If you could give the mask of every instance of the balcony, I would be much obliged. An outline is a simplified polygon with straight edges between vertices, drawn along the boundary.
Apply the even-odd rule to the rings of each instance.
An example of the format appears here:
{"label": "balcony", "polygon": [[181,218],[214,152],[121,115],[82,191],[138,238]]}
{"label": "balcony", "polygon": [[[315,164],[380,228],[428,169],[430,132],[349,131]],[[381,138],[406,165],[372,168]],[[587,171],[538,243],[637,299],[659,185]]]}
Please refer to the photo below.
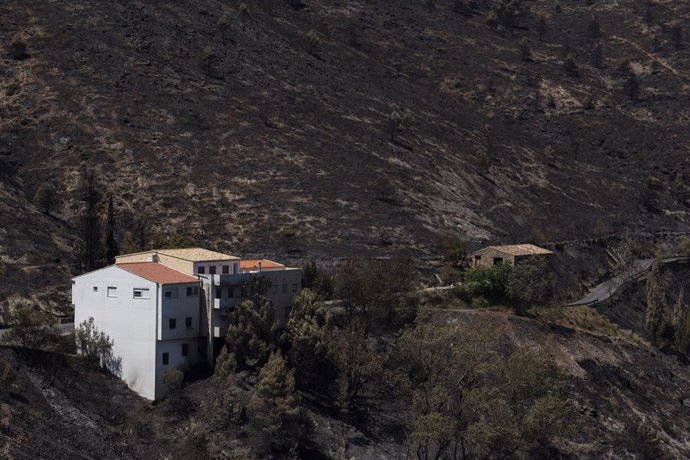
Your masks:
{"label": "balcony", "polygon": [[221,299],[215,298],[213,300],[213,308],[217,310],[230,310],[235,308],[238,304],[242,302],[243,299],[240,297],[234,297],[232,298],[219,298]]}
{"label": "balcony", "polygon": [[203,280],[205,284],[207,283],[213,286],[225,286],[242,285],[247,283],[252,280],[252,275],[248,273],[242,273],[238,274],[212,274],[198,275]]}

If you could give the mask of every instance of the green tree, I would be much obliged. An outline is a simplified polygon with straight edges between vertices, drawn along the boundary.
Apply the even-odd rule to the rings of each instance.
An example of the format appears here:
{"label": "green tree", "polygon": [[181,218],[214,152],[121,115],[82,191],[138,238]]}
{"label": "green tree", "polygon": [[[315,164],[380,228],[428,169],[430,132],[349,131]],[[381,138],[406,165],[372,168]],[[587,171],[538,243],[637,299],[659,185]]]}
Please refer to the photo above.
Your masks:
{"label": "green tree", "polygon": [[331,330],[329,312],[314,292],[308,289],[304,289],[293,299],[293,307],[290,313],[287,326],[290,346],[289,355],[290,362],[296,363],[296,374],[298,386],[314,390],[327,391],[335,378],[336,374],[331,337]]}
{"label": "green tree", "polygon": [[496,360],[484,370],[482,384],[469,390],[466,395],[466,410],[468,415],[467,440],[476,456],[483,458],[511,458],[525,455],[531,458],[547,458],[554,440],[569,437],[574,427],[574,411],[572,405],[568,402],[564,375],[550,356],[527,349],[520,349],[504,360]]}
{"label": "green tree", "polygon": [[188,400],[184,397],[183,391],[185,384],[185,378],[184,373],[181,369],[173,368],[169,368],[163,374],[163,383],[167,391],[168,408],[173,414],[178,414],[188,408]]}
{"label": "green tree", "polygon": [[411,398],[414,419],[409,442],[419,459],[448,458],[456,451],[458,458],[545,458],[543,450],[560,438],[567,438],[574,424],[573,412],[565,391],[565,377],[549,356],[528,350],[519,350],[505,357],[495,352],[501,331],[485,317],[471,319],[463,324],[441,324],[429,321],[422,321],[404,331],[396,345],[392,366],[400,370],[399,376],[390,380],[399,382],[399,389]]}
{"label": "green tree", "polygon": [[302,272],[302,288],[312,290],[320,299],[325,300],[332,298],[333,294],[333,281],[331,276],[322,269],[317,266],[316,261],[310,260],[305,265]]}
{"label": "green tree", "polygon": [[455,234],[449,231],[445,231],[441,236],[439,240],[439,248],[442,254],[444,262],[453,267],[459,268],[465,265],[467,257],[466,244],[464,240]]}
{"label": "green tree", "polygon": [[237,363],[234,354],[229,352],[225,345],[216,360],[214,372],[212,380],[215,388],[214,414],[216,419],[223,425],[228,422],[241,423],[244,419],[244,408],[237,394],[235,385],[236,381],[235,374]]}
{"label": "green tree", "polygon": [[55,186],[50,183],[44,182],[37,190],[34,196],[34,202],[45,214],[50,215],[53,210],[58,206],[59,206],[60,200]]}
{"label": "green tree", "polygon": [[117,370],[112,368],[111,364],[117,364],[113,362],[112,350],[114,343],[108,335],[98,329],[92,316],[85,320],[76,327],[75,332],[75,336],[78,352],[84,356],[88,365],[92,367],[104,366],[117,374]]}
{"label": "green tree", "polygon": [[273,309],[269,301],[264,298],[257,303],[250,300],[245,300],[236,307],[231,314],[226,340],[228,351],[234,354],[239,369],[252,369],[262,366],[268,358],[271,352],[275,350],[278,342],[277,323],[274,319]]}
{"label": "green tree", "polygon": [[519,262],[510,273],[506,288],[507,295],[517,313],[523,314],[530,305],[544,305],[551,296],[553,291],[554,280],[553,275],[548,269],[547,260],[543,257],[532,257],[524,261]]}
{"label": "green tree", "polygon": [[461,298],[467,301],[471,301],[478,298],[483,298],[492,304],[497,304],[505,302],[508,298],[507,288],[514,267],[507,264],[499,264],[491,267],[472,267],[465,272],[464,283],[457,291]]}
{"label": "green tree", "polygon": [[342,301],[342,305],[345,310],[348,324],[359,320],[365,325],[367,332],[376,327],[397,328],[413,319],[416,312],[414,299],[408,294],[415,288],[418,276],[414,269],[415,265],[410,259],[402,258],[394,258],[389,260],[350,260],[340,265],[336,271],[334,278],[334,296]]}
{"label": "green tree", "polygon": [[284,450],[299,436],[303,425],[298,403],[299,399],[295,389],[294,369],[289,369],[280,352],[276,351],[271,354],[268,360],[259,373],[259,379],[252,392],[248,405],[251,421],[266,437],[274,449]]}
{"label": "green tree", "polygon": [[665,290],[664,281],[662,275],[662,262],[661,251],[657,250],[654,261],[646,281],[646,318],[645,322],[648,329],[652,336],[653,343],[656,343],[657,339],[663,319],[663,313],[665,297]]}
{"label": "green tree", "polygon": [[334,340],[333,345],[335,352],[335,360],[338,367],[337,388],[337,403],[342,415],[351,414],[355,409],[360,408],[361,396],[366,386],[381,376],[380,371],[382,364],[382,358],[373,341],[366,332],[365,327],[358,322],[347,324]]}

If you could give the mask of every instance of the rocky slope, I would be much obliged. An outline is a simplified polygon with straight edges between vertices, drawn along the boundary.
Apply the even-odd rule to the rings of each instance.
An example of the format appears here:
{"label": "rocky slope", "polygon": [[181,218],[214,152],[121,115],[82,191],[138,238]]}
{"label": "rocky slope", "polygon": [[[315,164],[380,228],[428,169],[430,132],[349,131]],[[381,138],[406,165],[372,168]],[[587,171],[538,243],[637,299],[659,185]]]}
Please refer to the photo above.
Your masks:
{"label": "rocky slope", "polygon": [[[523,240],[560,240],[628,229],[687,229],[688,55],[682,20],[690,11],[685,2],[653,2],[648,10],[635,2],[523,2],[512,31],[487,26],[489,2],[457,12],[454,2],[323,1],[291,2],[264,0],[249,3],[209,0],[196,2],[128,1],[101,2],[86,0],[20,2],[12,0],[0,4],[0,42],[4,44],[0,74],[1,257],[10,267],[11,279],[18,272],[34,277],[31,266],[48,266],[58,260],[64,283],[79,232],[74,228],[81,206],[75,191],[83,169],[97,173],[104,194],[114,194],[121,237],[138,217],[160,232],[179,233],[204,245],[243,253],[283,251],[282,232],[298,232],[297,249],[319,256],[383,253],[404,250],[425,253],[439,231],[450,230],[468,239]],[[54,181],[65,201],[55,219],[40,216],[31,199],[39,184]],[[391,135],[392,112],[410,113],[414,122]],[[27,43],[29,58],[13,60],[8,50],[13,39]],[[632,72],[639,76],[639,101],[632,102],[626,89]],[[575,61],[577,72],[563,68],[566,54]],[[602,46],[601,62],[592,66],[597,44]],[[592,17],[599,21],[600,37],[590,28]]]}

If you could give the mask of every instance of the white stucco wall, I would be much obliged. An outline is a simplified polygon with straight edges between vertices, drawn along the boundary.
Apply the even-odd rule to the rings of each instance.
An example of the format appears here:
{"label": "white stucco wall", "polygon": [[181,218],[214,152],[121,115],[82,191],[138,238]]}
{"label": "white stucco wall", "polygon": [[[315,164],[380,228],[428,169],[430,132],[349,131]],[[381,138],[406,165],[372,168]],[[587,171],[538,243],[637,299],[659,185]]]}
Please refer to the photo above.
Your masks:
{"label": "white stucco wall", "polygon": [[[73,280],[72,293],[72,301],[75,307],[75,326],[93,316],[96,326],[110,336],[113,341],[113,357],[121,360],[121,369],[110,369],[113,373],[121,378],[136,392],[149,399],[155,399],[155,388],[156,384],[154,363],[156,350],[157,312],[157,298],[159,294],[156,284],[114,266],[110,266],[78,277]],[[149,288],[149,299],[134,299],[133,288]],[[117,288],[117,297],[107,297],[109,286]]]}
{"label": "white stucco wall", "polygon": [[[196,337],[162,341],[158,341],[156,345],[155,359],[156,367],[156,399],[159,399],[166,395],[167,389],[162,381],[166,370],[175,368],[182,369],[187,369],[199,361],[199,346],[206,347],[205,340]],[[187,343],[188,355],[182,357],[182,345]],[[163,354],[168,352],[168,365],[163,364]]]}
{"label": "white stucco wall", "polygon": [[[166,285],[162,287],[161,303],[162,307],[159,311],[158,332],[157,336],[159,340],[166,340],[195,337],[199,337],[199,309],[200,303],[199,296],[202,295],[200,283],[195,283],[191,284],[184,284]],[[165,291],[169,289],[177,289],[178,294],[177,298],[165,298]],[[196,295],[189,297],[185,294],[188,287],[198,287]],[[173,317],[176,321],[176,325],[175,329],[169,329],[170,321]],[[186,318],[192,318],[192,328],[187,328],[185,322]]]}

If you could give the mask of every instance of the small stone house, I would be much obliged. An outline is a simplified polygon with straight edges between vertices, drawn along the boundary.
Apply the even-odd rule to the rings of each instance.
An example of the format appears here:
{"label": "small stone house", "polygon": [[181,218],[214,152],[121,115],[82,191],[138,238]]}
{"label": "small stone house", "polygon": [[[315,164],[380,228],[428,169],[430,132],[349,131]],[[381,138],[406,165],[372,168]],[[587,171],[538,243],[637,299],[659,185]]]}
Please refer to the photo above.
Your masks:
{"label": "small stone house", "polygon": [[489,246],[474,252],[470,255],[471,259],[471,265],[478,267],[491,267],[498,264],[506,264],[514,266],[521,261],[531,257],[545,257],[554,254],[552,251],[530,244],[518,244],[516,245]]}

